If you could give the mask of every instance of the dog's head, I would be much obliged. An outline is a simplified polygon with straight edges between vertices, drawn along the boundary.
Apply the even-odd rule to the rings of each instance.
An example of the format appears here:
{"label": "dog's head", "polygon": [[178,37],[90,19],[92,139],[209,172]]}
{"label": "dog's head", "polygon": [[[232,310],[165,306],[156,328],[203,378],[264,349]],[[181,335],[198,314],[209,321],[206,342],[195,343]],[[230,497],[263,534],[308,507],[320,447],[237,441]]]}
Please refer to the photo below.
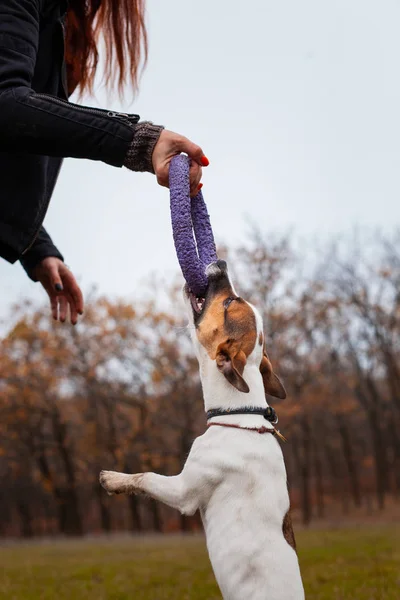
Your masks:
{"label": "dog's head", "polygon": [[265,393],[280,398],[286,398],[286,393],[282,384],[274,372],[265,349],[262,319],[258,311],[236,293],[229,277],[226,262],[220,259],[206,268],[209,284],[204,298],[199,298],[193,295],[186,285],[184,292],[190,321],[194,325],[192,338],[196,347],[201,369],[206,366],[219,371],[233,387],[246,394],[250,389],[244,375],[245,367],[255,366],[261,372]]}

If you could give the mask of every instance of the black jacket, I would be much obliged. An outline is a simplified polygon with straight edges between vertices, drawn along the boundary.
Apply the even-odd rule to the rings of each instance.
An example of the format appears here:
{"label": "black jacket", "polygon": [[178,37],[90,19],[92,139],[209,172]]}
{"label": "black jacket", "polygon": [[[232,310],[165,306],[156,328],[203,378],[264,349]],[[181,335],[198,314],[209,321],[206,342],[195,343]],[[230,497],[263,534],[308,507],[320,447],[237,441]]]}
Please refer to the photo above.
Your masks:
{"label": "black jacket", "polygon": [[140,118],[136,115],[128,115],[78,106],[68,102],[64,48],[64,22],[67,5],[67,0],[0,0],[0,256],[12,263],[19,259],[29,275],[36,264],[46,256],[61,256],[42,225],[57,178],[63,157],[83,158],[102,161],[111,165],[121,167],[133,137],[135,124]]}

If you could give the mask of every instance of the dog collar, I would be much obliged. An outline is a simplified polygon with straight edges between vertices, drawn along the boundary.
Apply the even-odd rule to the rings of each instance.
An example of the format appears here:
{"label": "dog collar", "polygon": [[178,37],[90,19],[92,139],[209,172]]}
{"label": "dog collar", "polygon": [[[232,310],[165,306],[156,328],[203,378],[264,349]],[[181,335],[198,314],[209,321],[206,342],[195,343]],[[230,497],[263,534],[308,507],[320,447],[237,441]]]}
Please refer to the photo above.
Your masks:
{"label": "dog collar", "polygon": [[279,430],[278,430],[273,427],[271,428],[263,426],[259,428],[249,427],[243,427],[237,424],[217,423],[214,422],[206,424],[208,429],[212,426],[218,426],[238,429],[256,432],[260,434],[269,433],[275,436],[281,440],[281,441],[286,442],[286,438],[281,434]]}
{"label": "dog collar", "polygon": [[267,407],[244,407],[236,409],[226,410],[220,409],[220,408],[208,410],[206,414],[208,420],[215,417],[235,415],[250,414],[262,415],[266,420],[275,425],[278,423],[278,418],[275,411],[273,407],[269,406]]}

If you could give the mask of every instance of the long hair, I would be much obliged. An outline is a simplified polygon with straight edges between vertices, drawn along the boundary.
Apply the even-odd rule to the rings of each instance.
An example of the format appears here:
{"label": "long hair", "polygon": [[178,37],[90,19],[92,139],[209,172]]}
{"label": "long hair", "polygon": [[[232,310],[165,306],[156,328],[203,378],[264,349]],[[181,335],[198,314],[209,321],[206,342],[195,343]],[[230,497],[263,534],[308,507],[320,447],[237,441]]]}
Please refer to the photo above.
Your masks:
{"label": "long hair", "polygon": [[81,94],[85,91],[92,93],[96,71],[99,64],[99,44],[104,52],[104,83],[109,90],[116,86],[120,94],[125,84],[130,83],[136,91],[142,62],[144,67],[147,59],[147,37],[144,19],[145,5],[145,0],[70,0],[66,23],[66,36],[65,51],[67,68],[68,90],[70,94],[78,87]]}

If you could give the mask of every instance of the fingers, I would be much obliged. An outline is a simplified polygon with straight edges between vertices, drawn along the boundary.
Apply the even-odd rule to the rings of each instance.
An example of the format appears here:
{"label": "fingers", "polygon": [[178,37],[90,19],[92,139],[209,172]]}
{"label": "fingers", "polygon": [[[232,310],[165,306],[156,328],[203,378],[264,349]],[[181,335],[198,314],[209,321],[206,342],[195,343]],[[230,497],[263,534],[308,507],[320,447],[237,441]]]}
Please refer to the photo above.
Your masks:
{"label": "fingers", "polygon": [[[202,148],[195,144],[185,137],[164,129],[153,151],[152,159],[153,163],[154,171],[156,175],[158,184],[164,187],[169,187],[169,171],[171,159],[175,156],[183,152],[191,158],[191,162],[189,175],[190,185],[190,196],[192,197],[197,195],[201,187],[202,167],[209,165],[209,161],[203,152]],[[75,294],[73,295],[78,311],[83,310],[83,300],[78,286],[76,286]]]}
{"label": "fingers", "polygon": [[160,186],[168,188],[169,186],[169,168],[170,167],[166,166],[164,168],[159,170],[157,173],[157,182]]}
{"label": "fingers", "polygon": [[[74,276],[70,270],[63,264],[60,270],[62,279],[63,291],[63,300],[62,304],[63,308],[62,312],[60,303],[60,320],[65,321],[67,314],[67,309],[69,304],[70,321],[74,325],[76,325],[78,321],[78,314],[83,315],[84,303],[83,296]],[[65,319],[61,319],[61,313],[64,318]]]}
{"label": "fingers", "polygon": [[[191,197],[197,195],[199,188],[200,183],[202,175],[202,168],[196,161],[191,161],[191,164],[189,173],[190,189],[190,193]],[[164,187],[169,187],[169,182],[168,167],[167,166],[157,174],[157,180],[159,184]]]}
{"label": "fingers", "polygon": [[190,194],[192,197],[198,194],[200,182],[202,175],[202,168],[195,162],[191,160],[190,172],[189,170],[190,188]]}
{"label": "fingers", "polygon": [[37,277],[48,294],[50,302],[52,316],[54,320],[65,322],[69,311],[71,323],[74,325],[78,322],[78,315],[83,315],[84,305],[84,301],[82,293],[72,273],[61,260],[55,257],[47,257],[41,261],[36,270]]}
{"label": "fingers", "polygon": [[153,166],[159,185],[169,187],[169,170],[171,159],[175,156],[184,152],[191,158],[190,181],[190,193],[192,197],[198,193],[202,172],[201,167],[209,165],[209,160],[204,154],[202,148],[195,144],[185,137],[165,129],[161,134],[158,141],[153,150],[152,159]]}
{"label": "fingers", "polygon": [[55,263],[49,266],[47,270],[47,278],[51,288],[53,290],[56,292],[62,292],[63,288],[62,280],[59,271],[58,265]]}
{"label": "fingers", "polygon": [[202,166],[209,166],[209,161],[206,156],[205,157],[202,148],[186,138],[182,138],[180,146],[180,152],[186,152],[191,159],[191,163],[189,175],[190,179],[190,194],[193,198],[199,191],[200,187],[199,187],[202,175]]}
{"label": "fingers", "polygon": [[55,296],[49,295],[50,301],[52,316],[54,320],[58,320],[58,300],[56,296]]}
{"label": "fingers", "polygon": [[70,297],[74,304],[74,309],[79,315],[83,315],[84,305],[84,301],[82,292],[80,288],[77,283],[75,278],[71,271],[67,270],[62,274],[63,286],[66,292]]}
{"label": "fingers", "polygon": [[72,324],[72,325],[76,325],[78,321],[78,313],[75,302],[71,295],[67,293],[67,299],[69,304],[70,314],[70,320]]}
{"label": "fingers", "polygon": [[205,156],[201,147],[195,144],[186,138],[183,137],[181,140],[179,151],[187,153],[189,157],[199,165],[202,166],[209,166],[209,161],[206,156]]}
{"label": "fingers", "polygon": [[59,268],[58,276],[60,281],[57,285],[61,286],[62,293],[51,299],[52,312],[53,318],[58,319],[63,323],[67,320],[69,311],[70,320],[73,325],[76,325],[78,321],[78,315],[83,315],[84,303],[83,296],[74,276],[63,263]]}
{"label": "fingers", "polygon": [[63,295],[64,296],[59,296],[57,297],[59,308],[59,320],[63,323],[66,321],[68,309],[68,305],[67,298]]}
{"label": "fingers", "polygon": [[69,311],[70,316],[70,320],[73,325],[76,325],[78,321],[78,313],[75,302],[73,298],[69,293],[65,293],[65,295],[53,297],[51,299],[51,303],[52,315],[55,320],[58,320],[63,323],[67,320]]}

